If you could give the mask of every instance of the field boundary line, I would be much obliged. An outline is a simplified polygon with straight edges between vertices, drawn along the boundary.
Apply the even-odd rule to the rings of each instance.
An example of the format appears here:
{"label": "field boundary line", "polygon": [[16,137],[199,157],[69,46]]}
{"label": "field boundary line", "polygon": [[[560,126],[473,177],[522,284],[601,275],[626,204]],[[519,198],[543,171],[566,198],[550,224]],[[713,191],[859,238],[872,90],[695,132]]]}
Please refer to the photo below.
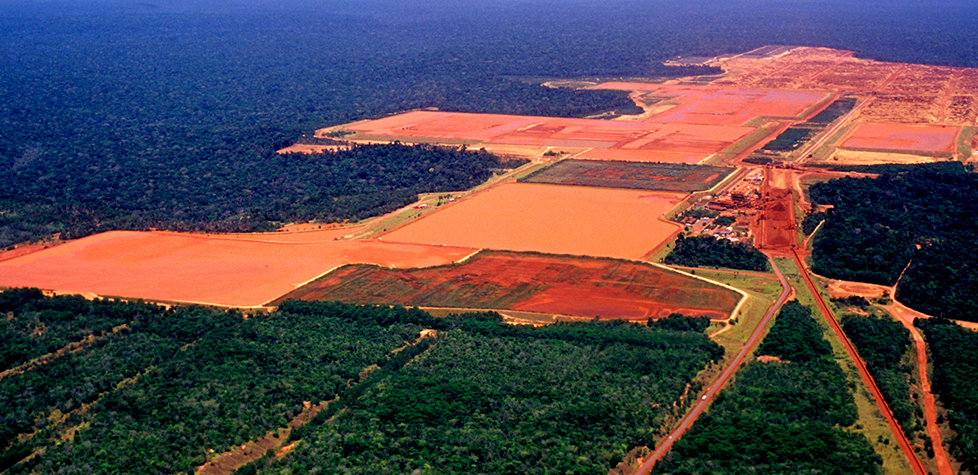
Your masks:
{"label": "field boundary line", "polygon": [[635,260],[635,262],[640,262],[654,266],[689,277],[703,281],[738,293],[741,297],[738,303],[732,311],[728,318],[732,318],[740,312],[750,297],[745,291],[731,286],[727,284],[709,279],[677,269],[672,268],[666,265],[658,263],[646,261]]}

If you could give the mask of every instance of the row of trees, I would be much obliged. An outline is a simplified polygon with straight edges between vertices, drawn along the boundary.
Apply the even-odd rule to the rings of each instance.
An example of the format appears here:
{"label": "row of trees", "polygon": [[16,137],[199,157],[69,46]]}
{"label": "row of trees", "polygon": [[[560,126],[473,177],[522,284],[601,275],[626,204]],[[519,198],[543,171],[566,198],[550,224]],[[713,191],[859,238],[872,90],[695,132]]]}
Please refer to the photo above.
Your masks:
{"label": "row of trees", "polygon": [[845,375],[833,358],[830,345],[822,338],[822,329],[811,316],[811,310],[794,300],[785,304],[757,353],[777,357],[781,361],[748,363],[738,374],[733,384],[719,394],[709,409],[685,435],[675,443],[671,452],[655,466],[654,473],[688,474],[809,473],[842,474],[880,474],[882,460],[863,435],[841,429],[856,423],[857,411]]}
{"label": "row of trees", "polygon": [[893,413],[894,417],[901,425],[908,438],[913,439],[916,432],[922,429],[922,425],[917,415],[922,415],[912,402],[910,382],[915,367],[906,360],[914,361],[913,357],[912,342],[909,331],[898,322],[890,318],[846,314],[842,320],[842,328],[859,353]]}
{"label": "row of trees", "polygon": [[765,272],[770,271],[770,265],[766,256],[747,242],[735,242],[725,239],[720,239],[710,236],[695,236],[687,237],[681,234],[677,238],[674,249],[664,259],[665,264],[699,267],[711,266]]}

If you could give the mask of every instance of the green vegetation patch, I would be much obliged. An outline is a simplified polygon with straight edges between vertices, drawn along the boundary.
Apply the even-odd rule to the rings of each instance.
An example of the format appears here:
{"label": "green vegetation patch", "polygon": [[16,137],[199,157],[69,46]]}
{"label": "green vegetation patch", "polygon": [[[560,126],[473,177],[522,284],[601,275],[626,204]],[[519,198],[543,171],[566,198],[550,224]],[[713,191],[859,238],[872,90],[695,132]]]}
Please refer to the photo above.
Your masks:
{"label": "green vegetation patch", "polygon": [[947,409],[951,429],[956,433],[949,439],[950,451],[962,465],[962,470],[974,473],[978,470],[978,391],[975,376],[978,372],[978,333],[962,328],[946,319],[917,319],[914,325],[923,330],[933,366],[932,387],[942,406]]}
{"label": "green vegetation patch", "polygon": [[809,191],[813,203],[834,205],[826,214],[823,227],[813,240],[813,271],[837,279],[862,281],[885,285],[893,285],[911,260],[897,288],[896,298],[911,307],[929,314],[974,321],[978,298],[972,290],[978,287],[978,254],[966,250],[978,247],[978,235],[972,231],[972,224],[978,221],[978,174],[972,173],[957,161],[897,169],[908,171],[884,173],[877,178],[846,178],[813,184]]}
{"label": "green vegetation patch", "polygon": [[655,444],[654,435],[696,373],[710,361],[716,361],[723,351],[701,333],[665,331],[621,322],[585,322],[556,324],[541,328],[505,326],[497,315],[488,314],[465,320],[458,328],[440,337],[432,347],[389,378],[374,385],[329,424],[320,426],[286,457],[260,473],[279,473],[286,468],[298,474],[320,469],[323,473],[579,473],[606,474],[632,447]]}
{"label": "green vegetation patch", "polygon": [[[303,401],[328,401],[358,381],[362,369],[374,364],[385,365],[392,351],[419,337],[419,317],[432,318],[423,312],[387,307],[324,306],[316,313],[277,312],[245,319],[238,313],[199,307],[158,308],[147,313],[143,304],[103,303],[118,314],[128,314],[132,319],[127,331],[109,334],[78,352],[67,354],[23,373],[0,378],[0,468],[11,465],[30,453],[43,449],[43,454],[23,463],[11,473],[67,471],[113,473],[164,473],[187,472],[204,463],[209,449],[219,453],[283,426],[303,409]],[[68,442],[60,443],[60,434],[78,428]]]}
{"label": "green vegetation patch", "polygon": [[[195,162],[180,170],[155,171],[157,186],[141,183],[139,177],[116,178],[127,185],[119,188],[95,185],[75,188],[67,197],[50,202],[59,209],[35,208],[49,200],[40,198],[56,192],[46,180],[8,182],[7,193],[0,192],[0,209],[11,209],[16,213],[0,215],[0,245],[7,245],[34,236],[34,221],[47,221],[46,234],[61,232],[63,238],[72,238],[103,230],[159,228],[173,230],[236,231],[265,231],[290,222],[358,220],[392,211],[415,201],[419,193],[465,190],[488,180],[497,169],[522,165],[525,161],[504,162],[488,152],[423,145],[392,144],[364,145],[312,155],[271,153],[235,163],[233,169],[215,170],[210,162]],[[72,186],[73,178],[55,179],[59,186]],[[55,177],[64,170],[50,172]],[[139,166],[130,171],[136,175]]]}
{"label": "green vegetation patch", "polygon": [[46,299],[39,289],[13,289],[0,293],[0,317],[0,337],[0,372],[25,363],[30,360],[61,349],[72,343],[79,343],[90,337],[101,336],[117,326],[126,324],[139,316],[159,313],[160,309],[155,306],[134,304],[123,308],[112,302],[86,300],[78,296],[62,296]]}
{"label": "green vegetation patch", "polygon": [[567,159],[535,172],[520,180],[521,182],[613,188],[633,189],[657,191],[686,192],[703,191],[711,188],[731,174],[736,169],[723,167],[669,163],[657,163],[618,161],[603,161]]}
{"label": "green vegetation patch", "polygon": [[750,362],[738,375],[733,385],[720,393],[706,414],[673,446],[673,450],[655,466],[653,473],[741,474],[754,473],[779,473],[876,474],[881,472],[882,458],[875,453],[864,436],[840,429],[854,424],[857,417],[856,407],[842,370],[833,359],[830,346],[822,337],[822,329],[812,318],[810,309],[793,301],[785,304],[765,341],[774,341],[759,348],[758,353],[776,357],[782,361]]}
{"label": "green vegetation patch", "polygon": [[856,104],[858,98],[850,96],[845,96],[832,103],[828,107],[805,123],[812,124],[818,124],[824,127],[851,111]]}
{"label": "green vegetation patch", "polygon": [[665,257],[664,263],[672,265],[691,266],[712,266],[766,272],[770,271],[770,265],[766,256],[747,242],[734,242],[709,236],[700,236],[686,237],[680,234],[671,253]]}
{"label": "green vegetation patch", "polygon": [[795,126],[787,129],[776,137],[775,139],[767,143],[762,149],[763,150],[778,152],[785,152],[795,150],[810,139],[818,131],[809,127]]}

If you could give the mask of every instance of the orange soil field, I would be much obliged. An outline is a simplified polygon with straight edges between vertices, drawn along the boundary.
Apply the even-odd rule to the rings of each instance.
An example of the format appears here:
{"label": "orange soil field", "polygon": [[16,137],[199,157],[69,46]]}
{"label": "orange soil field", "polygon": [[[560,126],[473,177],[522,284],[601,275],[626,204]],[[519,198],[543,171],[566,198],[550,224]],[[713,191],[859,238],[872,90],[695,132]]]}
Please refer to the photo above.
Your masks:
{"label": "orange soil field", "polygon": [[951,152],[955,149],[957,134],[961,131],[959,127],[920,126],[893,124],[860,123],[841,144],[842,147],[865,149],[902,150],[928,152]]}
{"label": "orange soil field", "polygon": [[344,128],[358,134],[354,139],[449,140],[463,140],[489,144],[588,148],[605,152],[587,155],[593,159],[606,159],[694,163],[722,150],[752,132],[755,128],[726,125],[664,123],[558,118],[507,116],[502,115],[416,111],[381,119],[354,124]]}
{"label": "orange soil field", "polygon": [[633,259],[641,258],[671,238],[681,226],[658,219],[686,195],[674,193],[515,183],[505,183],[462,199],[382,236],[383,241],[564,254]]}
{"label": "orange soil field", "polygon": [[409,306],[455,307],[515,310],[578,316],[641,320],[663,317],[675,311],[689,315],[707,315],[714,319],[726,319],[742,298],[738,293],[697,279],[647,264],[616,260],[491,251],[483,251],[461,264],[424,269],[398,270],[359,265],[343,267],[314,282],[287,295],[281,299],[330,300],[360,303],[399,304]]}
{"label": "orange soil field", "polygon": [[472,254],[476,250],[451,247],[343,241],[312,243],[264,242],[184,234],[115,231],[92,236],[0,263],[0,287],[36,287],[49,290],[164,301],[187,302],[246,307],[259,306],[343,264],[366,263],[397,267],[430,266],[454,262]]}
{"label": "orange soil field", "polygon": [[601,89],[640,91],[654,91],[657,95],[668,96],[676,96],[667,101],[680,105],[647,119],[648,122],[674,123],[712,125],[741,125],[758,116],[796,117],[826,97],[826,93],[776,90],[742,89],[723,89],[714,87],[666,86],[656,84],[608,82],[595,87]]}

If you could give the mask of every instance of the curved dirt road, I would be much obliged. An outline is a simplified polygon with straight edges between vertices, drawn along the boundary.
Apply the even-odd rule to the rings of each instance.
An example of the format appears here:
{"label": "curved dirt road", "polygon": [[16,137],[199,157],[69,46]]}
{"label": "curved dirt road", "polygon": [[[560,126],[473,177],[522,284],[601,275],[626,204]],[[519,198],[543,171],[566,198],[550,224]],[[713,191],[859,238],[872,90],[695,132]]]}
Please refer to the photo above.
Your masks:
{"label": "curved dirt road", "polygon": [[950,464],[937,423],[936,404],[935,398],[932,392],[927,372],[928,361],[927,359],[926,344],[918,329],[913,326],[913,319],[918,318],[928,318],[930,317],[895,302],[885,307],[889,313],[909,330],[914,341],[917,355],[919,376],[924,397],[924,412],[927,432],[931,439],[934,451],[934,457],[940,475],[953,475],[954,471]]}
{"label": "curved dirt road", "polygon": [[791,294],[792,290],[787,280],[772,259],[771,264],[783,288],[781,293],[776,301],[760,321],[748,339],[745,345],[710,386],[706,392],[683,418],[673,431],[667,436],[633,473],[633,475],[647,475],[658,461],[670,450],[672,446],[695,421],[698,417],[709,405],[717,394],[740,367],[746,357],[756,346],[764,333],[767,323],[771,320]]}

